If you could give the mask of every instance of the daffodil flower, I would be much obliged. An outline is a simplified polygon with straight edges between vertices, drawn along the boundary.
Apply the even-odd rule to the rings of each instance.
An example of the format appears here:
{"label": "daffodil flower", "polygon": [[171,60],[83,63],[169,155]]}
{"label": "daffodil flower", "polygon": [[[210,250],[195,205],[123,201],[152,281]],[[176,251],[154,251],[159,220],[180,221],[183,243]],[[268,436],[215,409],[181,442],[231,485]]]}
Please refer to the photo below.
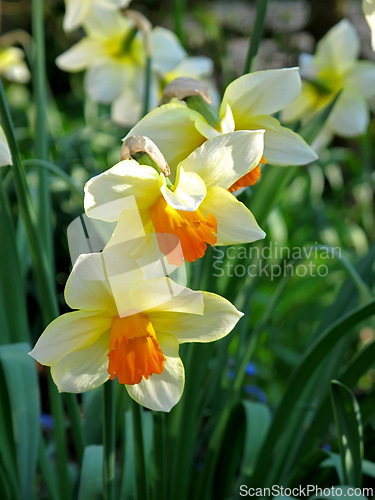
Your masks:
{"label": "daffodil flower", "polygon": [[0,125],[0,166],[2,166],[11,165],[12,161],[11,159],[11,155],[8,144],[6,138],[6,137]]}
{"label": "daffodil flower", "polygon": [[368,24],[371,30],[371,41],[372,49],[375,50],[375,1],[373,0],[363,0],[362,2],[362,6],[365,17]]}
{"label": "daffodil flower", "polygon": [[30,73],[24,60],[24,52],[20,48],[8,46],[9,47],[0,47],[0,76],[5,78],[8,80],[17,82],[22,83],[26,83],[30,78]]}
{"label": "daffodil flower", "polygon": [[[111,113],[113,120],[121,124],[133,125],[140,117],[145,94],[145,71],[147,54],[142,33],[138,31],[133,21],[116,11],[110,10],[102,10],[99,15],[91,15],[83,25],[88,35],[58,57],[56,61],[58,67],[66,71],[73,72],[86,70],[85,79],[85,91],[94,101],[104,103],[113,103]],[[150,92],[150,106],[156,106],[161,94],[161,90],[166,83],[164,79],[168,80],[171,72],[187,71],[205,77],[212,72],[212,61],[207,58],[188,58],[177,37],[169,30],[156,26],[149,34],[152,53]]]}
{"label": "daffodil flower", "polygon": [[264,157],[266,162],[276,165],[302,165],[312,161],[318,157],[301,137],[289,129],[280,125],[279,121],[271,115],[279,111],[296,99],[300,91],[301,85],[298,68],[262,71],[244,75],[231,83],[226,89],[220,108],[219,116],[220,120],[215,127],[209,124],[200,113],[188,108],[183,102],[172,102],[152,111],[130,130],[129,135],[144,135],[150,137],[164,154],[171,168],[208,139],[227,133],[240,130],[264,130]]}
{"label": "daffodil flower", "polygon": [[300,73],[304,80],[301,94],[296,101],[282,111],[282,119],[288,121],[301,120],[306,121],[327,106],[341,92],[320,135],[318,143],[327,143],[334,134],[345,137],[351,137],[364,133],[369,123],[369,111],[367,102],[370,97],[375,94],[375,65],[372,61],[357,61],[360,51],[360,41],[354,28],[348,20],[343,20],[335,26],[318,42],[315,55],[304,54],[300,55]]}
{"label": "daffodil flower", "polygon": [[[105,172],[89,180],[85,187],[85,210],[88,216],[110,222],[118,221],[127,205],[127,197],[134,196],[147,234],[153,231],[159,234],[173,234],[179,238],[183,254],[187,261],[191,262],[204,255],[207,245],[225,245],[255,241],[264,238],[265,234],[259,227],[252,213],[227,190],[240,178],[258,165],[263,153],[263,131],[238,131],[230,134],[223,134],[206,142],[178,164],[174,185],[169,187],[165,176],[156,172],[154,168],[139,164],[134,160],[123,160]],[[126,221],[131,226],[132,220]]]}
{"label": "daffodil flower", "polygon": [[116,379],[125,386],[130,396],[140,404],[153,410],[168,411],[180,400],[184,386],[184,368],[179,355],[179,344],[187,342],[210,342],[221,338],[231,331],[242,315],[231,303],[217,295],[205,292],[196,292],[176,284],[168,278],[143,281],[141,270],[136,268],[121,274],[124,269],[122,261],[117,280],[109,282],[102,270],[117,259],[115,255],[105,251],[101,254],[80,255],[66,284],[65,299],[70,307],[77,310],[58,317],[47,327],[30,354],[40,363],[51,367],[51,374],[60,392],[80,393],[98,387],[109,379]]}
{"label": "daffodil flower", "polygon": [[65,0],[65,7],[66,9],[63,23],[63,27],[66,33],[78,28],[90,19],[91,16],[100,15],[105,11],[114,11],[120,8],[126,8],[129,4],[131,0]]}

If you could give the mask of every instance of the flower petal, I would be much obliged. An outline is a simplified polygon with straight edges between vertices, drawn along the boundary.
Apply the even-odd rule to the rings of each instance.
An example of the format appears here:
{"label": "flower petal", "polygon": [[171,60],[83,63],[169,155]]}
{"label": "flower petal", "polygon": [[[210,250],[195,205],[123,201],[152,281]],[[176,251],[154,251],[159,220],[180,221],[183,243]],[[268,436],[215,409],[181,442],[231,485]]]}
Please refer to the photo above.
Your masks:
{"label": "flower petal", "polygon": [[273,117],[266,115],[254,118],[254,125],[258,128],[265,129],[264,140],[264,156],[267,162],[273,165],[285,166],[292,165],[303,165],[311,162],[317,159],[317,155],[302,137],[288,128],[281,126],[278,120]]}
{"label": "flower petal", "polygon": [[246,130],[249,122],[253,116],[275,113],[294,100],[300,92],[301,88],[301,83],[298,68],[284,68],[286,69],[267,70],[244,75],[230,84],[225,91],[219,114],[222,116],[226,110],[227,103],[229,104],[233,113],[237,130],[241,129]]}
{"label": "flower petal", "polygon": [[239,131],[227,134],[222,134],[214,138],[207,141],[187,157],[180,165],[188,172],[196,172],[203,180],[208,188],[217,186],[227,189],[237,180],[248,172],[258,164],[263,154],[263,131]]}
{"label": "flower petal", "polygon": [[155,312],[149,313],[149,317],[157,334],[161,333],[175,336],[179,343],[192,342],[209,342],[217,340],[225,336],[232,330],[243,314],[234,307],[228,300],[215,294],[207,292],[202,292],[203,297],[204,309],[203,316],[195,315],[189,315],[185,313],[165,312]]}
{"label": "flower petal", "polygon": [[126,209],[129,210],[133,208],[134,197],[139,210],[151,207],[157,200],[160,195],[160,184],[159,175],[152,167],[139,165],[135,160],[125,160],[120,162],[111,168],[88,181],[85,186],[85,195],[84,202],[85,210],[88,216],[110,222],[117,221],[122,211]]}
{"label": "flower petal", "polygon": [[0,166],[11,165],[12,163],[10,151],[7,142],[5,135],[1,127],[0,128]]}
{"label": "flower petal", "polygon": [[353,137],[364,133],[369,123],[369,111],[365,99],[359,94],[344,90],[338,99],[327,121],[330,129],[338,135],[345,137]]}
{"label": "flower petal", "polygon": [[110,61],[106,62],[102,61],[91,65],[87,70],[85,77],[85,89],[88,95],[95,101],[105,103],[109,103],[121,95],[123,89],[131,85],[135,79],[135,68],[132,64],[119,63]]}
{"label": "flower petal", "polygon": [[368,61],[358,61],[348,73],[345,80],[345,88],[352,90],[362,95],[362,97],[367,98],[372,97],[375,93],[375,63]]}
{"label": "flower petal", "polygon": [[73,311],[60,316],[50,323],[41,336],[32,350],[29,354],[40,363],[45,365],[52,366],[69,354],[78,350],[84,349],[94,343],[100,336],[111,328],[113,318],[109,314],[95,313],[88,311]]}
{"label": "flower petal", "polygon": [[181,165],[180,167],[179,165],[177,173],[176,187],[173,191],[167,187],[165,181],[161,188],[162,193],[164,198],[171,207],[178,210],[196,211],[206,195],[206,187],[205,183],[200,176],[193,172],[185,172]]}
{"label": "flower petal", "polygon": [[109,379],[108,369],[108,350],[110,333],[108,332],[99,337],[96,341],[86,348],[75,351],[67,355],[51,367],[51,375],[60,392],[79,393],[93,389],[104,383]]}
{"label": "flower petal", "polygon": [[372,49],[375,50],[375,1],[373,0],[363,0],[362,2],[362,6],[365,17],[368,24],[371,30],[371,41]]}
{"label": "flower petal", "polygon": [[258,225],[254,217],[244,204],[240,203],[235,197],[223,188],[215,187],[208,189],[206,198],[202,203],[199,210],[207,217],[211,212],[217,220],[218,233],[217,238],[217,245],[226,245],[238,243],[244,243],[254,241],[265,238],[265,233]]}
{"label": "flower petal", "polygon": [[148,314],[154,311],[165,311],[186,313],[203,315],[203,302],[202,293],[190,289],[182,286],[174,282],[168,278],[158,278],[145,281],[138,281],[133,287],[131,291],[131,296],[128,302],[131,308],[137,312],[145,312]]}
{"label": "flower petal", "polygon": [[166,358],[163,371],[160,375],[154,374],[150,376],[148,380],[143,379],[139,384],[133,385],[125,385],[130,396],[138,403],[152,410],[169,412],[179,401],[183,392],[185,378],[183,365],[178,353],[179,344],[173,335],[158,335],[158,342]]}
{"label": "flower petal", "polygon": [[321,68],[328,69],[333,73],[342,74],[346,72],[353,64],[358,57],[360,52],[360,44],[358,36],[352,24],[346,18],[330,29],[324,37],[318,42],[315,57],[315,65]]}
{"label": "flower petal", "polygon": [[61,55],[56,58],[56,63],[59,68],[65,71],[75,72],[84,70],[91,64],[106,55],[102,44],[96,40],[85,37]]}
{"label": "flower petal", "polygon": [[153,69],[163,74],[168,72],[175,68],[186,56],[186,53],[175,34],[169,30],[161,27],[155,27],[151,33],[151,41],[153,53],[152,62]]}
{"label": "flower petal", "polygon": [[208,77],[212,74],[213,68],[213,62],[210,58],[204,57],[186,57],[175,67],[171,71],[165,75],[165,79],[169,82],[178,77],[184,76],[199,79],[204,77]]}
{"label": "flower petal", "polygon": [[90,5],[87,0],[75,1],[77,0],[65,0],[66,9],[63,24],[63,28],[67,33],[79,27],[89,11]]}
{"label": "flower petal", "polygon": [[171,168],[176,167],[178,163],[185,158],[206,140],[195,127],[195,120],[201,120],[201,115],[197,112],[190,109],[182,103],[168,103],[150,112],[134,127],[130,131],[126,137],[134,135],[140,135],[148,137],[156,144],[163,154]]}

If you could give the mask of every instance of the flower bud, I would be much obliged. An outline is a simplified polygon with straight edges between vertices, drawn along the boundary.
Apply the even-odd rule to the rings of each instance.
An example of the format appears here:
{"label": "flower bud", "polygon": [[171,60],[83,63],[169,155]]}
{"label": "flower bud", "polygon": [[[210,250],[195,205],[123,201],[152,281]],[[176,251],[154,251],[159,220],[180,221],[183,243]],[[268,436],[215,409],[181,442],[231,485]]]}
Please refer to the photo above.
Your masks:
{"label": "flower bud", "polygon": [[211,104],[212,100],[210,95],[204,83],[198,80],[192,78],[186,77],[178,77],[169,83],[165,88],[161,99],[159,105],[165,104],[174,98],[181,100],[191,96],[201,96],[207,104]]}
{"label": "flower bud", "polygon": [[121,160],[134,159],[138,160],[143,155],[147,155],[155,165],[159,171],[163,173],[166,178],[170,175],[170,169],[163,155],[153,141],[147,137],[143,136],[131,136],[124,139],[121,149]]}

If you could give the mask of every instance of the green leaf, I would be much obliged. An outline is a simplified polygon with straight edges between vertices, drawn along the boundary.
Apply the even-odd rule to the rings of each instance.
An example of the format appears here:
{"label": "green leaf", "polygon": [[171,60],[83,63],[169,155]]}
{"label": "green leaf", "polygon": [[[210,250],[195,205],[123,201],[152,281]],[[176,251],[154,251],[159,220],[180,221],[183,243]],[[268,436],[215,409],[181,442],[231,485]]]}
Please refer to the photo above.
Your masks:
{"label": "green leaf", "polygon": [[363,432],[359,406],[351,391],[344,385],[337,381],[331,381],[331,396],[336,426],[338,434],[344,484],[347,484],[356,487],[360,487],[362,482],[363,439]]}
{"label": "green leaf", "polygon": [[7,388],[11,410],[13,438],[14,438],[21,495],[23,500],[31,499],[32,488],[36,467],[39,442],[39,432],[40,402],[38,382],[35,363],[33,359],[26,354],[31,350],[28,344],[23,343],[0,346],[0,360]]}
{"label": "green leaf", "polygon": [[78,500],[102,500],[103,484],[103,445],[90,445],[85,447],[84,452],[81,473],[78,496]]}
{"label": "green leaf", "polygon": [[119,498],[122,500],[134,500],[136,497],[136,483],[135,478],[134,455],[134,438],[132,430],[133,426],[133,416],[130,410],[125,413],[124,418],[125,435],[124,456],[122,477],[120,494]]}

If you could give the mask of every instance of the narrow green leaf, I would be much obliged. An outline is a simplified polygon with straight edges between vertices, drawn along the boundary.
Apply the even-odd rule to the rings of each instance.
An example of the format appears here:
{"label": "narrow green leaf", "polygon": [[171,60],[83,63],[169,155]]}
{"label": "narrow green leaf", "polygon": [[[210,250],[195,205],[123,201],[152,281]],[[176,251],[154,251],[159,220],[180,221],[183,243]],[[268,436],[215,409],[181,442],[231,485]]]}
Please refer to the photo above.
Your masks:
{"label": "narrow green leaf", "polygon": [[85,447],[84,451],[78,495],[78,500],[102,500],[103,484],[103,476],[102,472],[103,468],[103,445],[90,445]]}
{"label": "narrow green leaf", "polygon": [[362,482],[363,439],[363,432],[359,406],[351,391],[344,385],[337,381],[331,381],[331,396],[336,426],[338,435],[344,483],[356,487],[360,487]]}
{"label": "narrow green leaf", "polygon": [[134,500],[136,497],[136,481],[135,476],[134,453],[134,436],[132,431],[133,425],[133,416],[130,410],[124,414],[124,424],[125,430],[124,434],[125,438],[124,448],[124,456],[122,476],[120,494],[119,498],[122,500]]}
{"label": "narrow green leaf", "polygon": [[22,499],[26,500],[32,496],[32,486],[35,474],[39,442],[39,430],[40,404],[39,389],[35,363],[33,359],[27,355],[31,348],[27,343],[0,346],[0,360],[7,386],[12,412],[12,425],[16,451],[18,470]]}

